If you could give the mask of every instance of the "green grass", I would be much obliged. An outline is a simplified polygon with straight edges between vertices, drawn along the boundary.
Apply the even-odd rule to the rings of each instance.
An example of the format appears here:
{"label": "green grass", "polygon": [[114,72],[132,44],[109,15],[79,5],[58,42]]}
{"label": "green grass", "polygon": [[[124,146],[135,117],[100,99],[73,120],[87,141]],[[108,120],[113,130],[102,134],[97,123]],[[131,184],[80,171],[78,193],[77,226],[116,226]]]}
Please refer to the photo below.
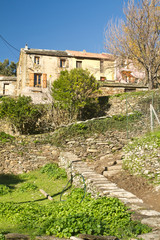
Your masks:
{"label": "green grass", "polygon": [[[89,194],[85,194],[84,189],[73,189],[73,187],[69,189],[63,194],[62,201],[60,201],[61,194],[68,181],[64,170],[58,168],[57,164],[48,164],[38,170],[18,175],[0,175],[0,183],[2,187],[0,194],[0,234],[9,232],[16,233],[28,234],[33,237],[37,235],[55,235],[59,237],[68,237],[82,233],[97,235],[114,235],[123,239],[129,239],[139,234],[149,232],[150,228],[137,222],[131,220],[131,212],[129,212],[126,206],[117,199],[104,197],[96,199],[92,198]],[[49,201],[40,193],[39,189],[42,189],[53,197],[53,201]]]}
{"label": "green grass", "polygon": [[0,195],[0,198],[1,202],[9,202],[11,201],[19,203],[26,202],[39,202],[40,204],[44,204],[49,201],[44,197],[38,189],[42,189],[46,192],[51,196],[53,196],[54,200],[59,200],[59,196],[58,193],[62,191],[67,182],[67,178],[59,179],[55,180],[54,177],[50,177],[45,173],[41,173],[41,172],[37,170],[30,173],[19,175],[18,174],[17,181],[12,183],[13,175],[0,175],[0,179],[4,178],[3,185],[8,187],[10,190],[10,192],[6,194]]}
{"label": "green grass", "polygon": [[[42,189],[51,196],[53,197],[53,201],[60,202],[60,196],[62,192],[68,181],[64,170],[58,168],[56,164],[48,164],[38,170],[27,173],[17,175],[9,174],[0,174],[0,203],[9,204],[17,206],[17,208],[22,207],[27,204],[37,204],[42,206],[47,205],[49,201],[38,189]],[[3,232],[5,233],[10,232],[14,232],[19,233],[28,234],[32,235],[33,231],[31,230],[21,229],[17,223],[8,221],[8,218],[4,217],[0,217],[0,233]],[[62,199],[65,199],[65,192]],[[50,171],[54,169],[54,173]],[[62,177],[58,174],[59,172],[62,176]],[[69,192],[70,190],[66,191]]]}

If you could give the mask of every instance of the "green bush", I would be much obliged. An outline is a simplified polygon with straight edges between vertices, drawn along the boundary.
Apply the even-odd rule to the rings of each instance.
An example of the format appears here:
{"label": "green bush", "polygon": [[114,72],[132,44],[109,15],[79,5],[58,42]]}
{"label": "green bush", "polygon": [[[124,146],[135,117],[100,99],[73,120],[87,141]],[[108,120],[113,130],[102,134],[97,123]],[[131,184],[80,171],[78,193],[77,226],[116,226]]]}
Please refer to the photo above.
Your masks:
{"label": "green bush", "polygon": [[58,179],[65,178],[67,177],[67,175],[64,169],[59,168],[58,165],[59,164],[54,163],[52,164],[47,164],[43,167],[42,167],[40,171],[42,173],[46,173],[50,178],[51,176],[54,180]]}
{"label": "green bush", "polygon": [[20,133],[24,134],[36,132],[35,131],[38,120],[42,115],[43,111],[43,108],[39,106],[39,107],[33,104],[31,98],[31,97],[20,96],[16,99],[9,97],[5,97],[1,99],[0,106],[0,118],[9,120],[17,129]]}

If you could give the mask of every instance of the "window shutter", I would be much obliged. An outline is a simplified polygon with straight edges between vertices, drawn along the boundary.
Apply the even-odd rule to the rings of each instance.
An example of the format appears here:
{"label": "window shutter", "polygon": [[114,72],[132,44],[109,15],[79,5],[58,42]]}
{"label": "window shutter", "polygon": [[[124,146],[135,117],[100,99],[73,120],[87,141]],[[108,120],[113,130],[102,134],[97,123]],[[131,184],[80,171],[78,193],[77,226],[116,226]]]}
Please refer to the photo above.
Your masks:
{"label": "window shutter", "polygon": [[29,87],[34,87],[34,73],[30,73],[29,76]]}
{"label": "window shutter", "polygon": [[43,74],[43,88],[47,88],[47,74]]}
{"label": "window shutter", "polygon": [[67,59],[66,62],[66,68],[69,68],[69,59]]}

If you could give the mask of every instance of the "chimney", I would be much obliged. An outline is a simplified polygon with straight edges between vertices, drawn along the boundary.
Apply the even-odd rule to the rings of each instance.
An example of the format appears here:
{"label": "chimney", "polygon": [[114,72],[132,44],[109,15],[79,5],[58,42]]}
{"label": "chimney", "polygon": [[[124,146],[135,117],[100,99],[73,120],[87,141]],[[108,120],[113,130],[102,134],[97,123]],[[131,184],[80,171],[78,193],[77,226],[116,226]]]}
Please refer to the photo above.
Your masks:
{"label": "chimney", "polygon": [[26,43],[24,50],[28,50],[28,45]]}

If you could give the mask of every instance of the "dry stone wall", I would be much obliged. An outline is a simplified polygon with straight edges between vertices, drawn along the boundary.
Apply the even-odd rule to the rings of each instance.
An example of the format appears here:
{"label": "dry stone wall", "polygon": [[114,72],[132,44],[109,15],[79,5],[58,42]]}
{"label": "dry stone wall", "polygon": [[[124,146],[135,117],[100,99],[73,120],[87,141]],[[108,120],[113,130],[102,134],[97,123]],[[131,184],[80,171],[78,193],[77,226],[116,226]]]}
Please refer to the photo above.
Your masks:
{"label": "dry stone wall", "polygon": [[59,154],[59,150],[54,146],[52,146],[48,144],[42,145],[36,144],[32,142],[28,144],[21,141],[21,143],[17,144],[11,144],[9,143],[4,145],[0,145],[0,174],[5,173],[5,174],[9,174],[13,173],[14,174],[18,174],[34,170],[48,163],[56,162],[58,159]]}

